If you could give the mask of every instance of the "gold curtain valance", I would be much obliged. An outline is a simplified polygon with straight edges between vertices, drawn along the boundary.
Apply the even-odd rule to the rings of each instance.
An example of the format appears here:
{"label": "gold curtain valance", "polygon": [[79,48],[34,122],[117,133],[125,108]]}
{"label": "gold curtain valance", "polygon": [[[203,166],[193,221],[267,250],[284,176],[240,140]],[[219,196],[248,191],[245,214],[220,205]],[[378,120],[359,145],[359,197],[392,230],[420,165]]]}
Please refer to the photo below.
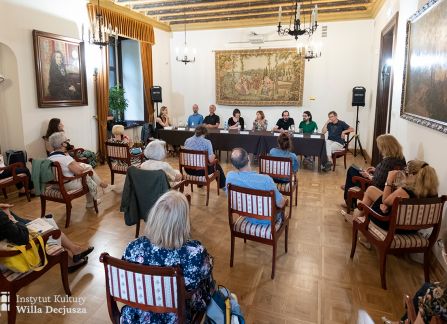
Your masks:
{"label": "gold curtain valance", "polygon": [[87,6],[89,17],[91,22],[94,20],[98,11],[102,14],[104,18],[104,22],[108,27],[109,23],[113,29],[117,28],[118,34],[130,38],[135,39],[139,41],[148,43],[152,45],[155,43],[154,36],[153,26],[147,23],[142,22],[135,19],[101,6],[99,8],[96,4],[88,3]]}

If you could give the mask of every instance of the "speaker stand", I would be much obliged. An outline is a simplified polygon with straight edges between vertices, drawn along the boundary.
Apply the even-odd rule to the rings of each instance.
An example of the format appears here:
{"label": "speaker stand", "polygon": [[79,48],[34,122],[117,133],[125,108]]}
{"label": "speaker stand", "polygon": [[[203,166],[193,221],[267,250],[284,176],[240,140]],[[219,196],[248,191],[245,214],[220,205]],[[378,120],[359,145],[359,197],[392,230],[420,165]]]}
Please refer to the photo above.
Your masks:
{"label": "speaker stand", "polygon": [[156,113],[154,117],[154,129],[156,129],[156,118],[157,118],[159,113],[158,112],[159,108],[158,107],[159,102],[157,102],[159,101],[155,102],[156,106]]}
{"label": "speaker stand", "polygon": [[359,117],[359,107],[357,104],[356,121],[355,133],[354,138],[355,138],[354,143],[354,152],[353,154],[355,158],[357,155],[357,143],[359,146],[359,148],[362,156],[365,162],[365,164],[367,164],[367,160],[365,156],[358,132],[359,122],[360,124]]}

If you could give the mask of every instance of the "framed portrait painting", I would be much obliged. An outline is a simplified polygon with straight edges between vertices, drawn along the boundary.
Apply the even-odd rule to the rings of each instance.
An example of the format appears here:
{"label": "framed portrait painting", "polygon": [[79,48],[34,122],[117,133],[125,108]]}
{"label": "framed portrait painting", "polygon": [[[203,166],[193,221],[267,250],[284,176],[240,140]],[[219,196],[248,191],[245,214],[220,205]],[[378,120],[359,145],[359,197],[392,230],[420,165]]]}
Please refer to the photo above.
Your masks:
{"label": "framed portrait painting", "polygon": [[33,36],[36,76],[38,106],[41,108],[83,106],[88,104],[86,85],[86,78],[84,56],[84,43],[79,40],[54,34],[33,30]]}
{"label": "framed portrait painting", "polygon": [[421,7],[407,22],[406,55],[405,59],[401,111],[402,118],[447,134],[447,41],[447,0],[430,0]]}
{"label": "framed portrait painting", "polygon": [[216,103],[223,105],[271,106],[302,106],[304,75],[304,55],[300,55],[295,48],[275,48],[270,49],[224,50],[215,52],[216,84]]}

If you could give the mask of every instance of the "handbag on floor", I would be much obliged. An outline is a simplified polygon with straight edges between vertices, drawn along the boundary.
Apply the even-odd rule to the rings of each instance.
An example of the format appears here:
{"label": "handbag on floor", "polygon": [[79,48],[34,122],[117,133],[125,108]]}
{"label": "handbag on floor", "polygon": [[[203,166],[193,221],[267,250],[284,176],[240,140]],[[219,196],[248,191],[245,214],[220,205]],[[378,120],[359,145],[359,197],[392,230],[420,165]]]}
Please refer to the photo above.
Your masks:
{"label": "handbag on floor", "polygon": [[205,322],[205,324],[244,324],[245,322],[244,318],[239,305],[236,295],[232,293],[226,288],[222,286],[219,286],[219,289],[215,291],[211,298],[210,302],[207,307]]}

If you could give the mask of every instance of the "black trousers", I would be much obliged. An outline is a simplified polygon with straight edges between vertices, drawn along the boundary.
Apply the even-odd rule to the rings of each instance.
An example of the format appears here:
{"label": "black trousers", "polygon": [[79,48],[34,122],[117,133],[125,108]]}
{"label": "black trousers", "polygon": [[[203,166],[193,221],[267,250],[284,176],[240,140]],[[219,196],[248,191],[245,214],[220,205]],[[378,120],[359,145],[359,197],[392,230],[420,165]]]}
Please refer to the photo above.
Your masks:
{"label": "black trousers", "polygon": [[[220,173],[220,177],[219,188],[224,188],[226,183],[226,178],[223,170],[219,163],[218,165],[217,163],[216,168]],[[204,176],[205,174],[206,173],[202,170],[185,169],[186,173],[190,174],[188,175],[200,176]],[[214,172],[214,166],[208,166],[208,174],[209,174]]]}
{"label": "black trousers", "polygon": [[353,187],[357,185],[357,183],[354,183],[352,180],[354,176],[361,176],[360,172],[355,168],[351,166],[347,171],[345,183],[344,195],[344,199],[345,201],[347,200],[348,190]]}
{"label": "black trousers", "polygon": [[[34,188],[31,179],[31,175],[29,170],[25,167],[26,168],[16,168],[16,174],[26,174],[28,178],[29,182],[28,180],[29,185],[28,186],[29,188],[27,189],[31,190]],[[0,174],[0,179],[4,179],[12,176],[12,173],[9,168],[1,173]],[[21,189],[23,186],[23,184],[21,183],[17,183],[16,185],[17,189]]]}

